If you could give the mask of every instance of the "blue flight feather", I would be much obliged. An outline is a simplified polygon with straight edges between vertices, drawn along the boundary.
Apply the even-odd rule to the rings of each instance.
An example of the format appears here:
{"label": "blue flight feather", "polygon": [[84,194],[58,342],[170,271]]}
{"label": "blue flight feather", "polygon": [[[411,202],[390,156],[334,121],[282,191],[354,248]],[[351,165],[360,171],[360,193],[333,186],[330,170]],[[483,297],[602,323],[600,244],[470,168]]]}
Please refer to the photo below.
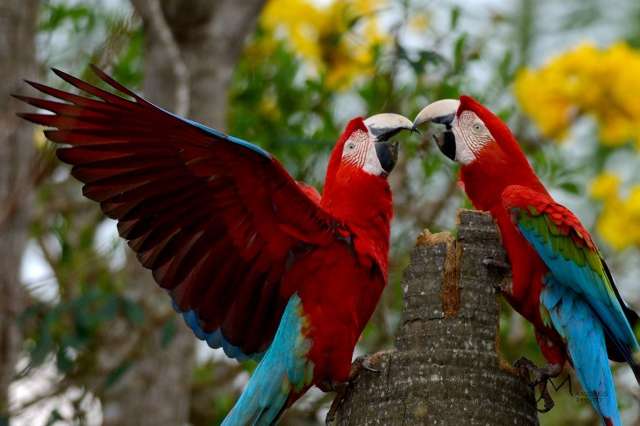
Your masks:
{"label": "blue flight feather", "polygon": [[307,320],[304,314],[301,301],[298,295],[294,294],[290,299],[287,305],[273,341],[251,377],[247,386],[241,396],[223,422],[222,426],[239,426],[250,425],[265,426],[274,424],[286,406],[290,394],[304,391],[311,383],[313,376],[313,363],[306,357],[311,346],[311,342],[303,333]]}
{"label": "blue flight feather", "polygon": [[534,230],[521,225],[517,225],[523,235],[535,249],[559,283],[563,284],[578,294],[581,294],[584,299],[591,307],[605,328],[605,332],[613,339],[622,353],[626,353],[630,360],[631,353],[640,350],[640,346],[620,304],[614,296],[607,294],[605,290],[604,275],[599,274],[590,267],[588,263],[580,265],[554,251],[552,245]]}
{"label": "blue flight feather", "polygon": [[249,149],[268,159],[272,159],[272,155],[261,147],[244,140],[224,133],[216,129],[214,129],[196,121],[185,118],[165,110],[162,110],[182,121],[185,122],[214,137],[231,142]]}
{"label": "blue flight feather", "polygon": [[238,347],[231,344],[224,336],[219,328],[213,331],[208,333],[203,330],[196,312],[191,310],[184,312],[180,310],[176,303],[172,300],[174,309],[183,316],[184,321],[192,330],[198,339],[205,341],[210,347],[215,349],[222,348],[226,355],[239,361],[243,361],[249,359],[259,360],[263,356],[263,352],[258,353],[246,354]]}
{"label": "blue flight feather", "polygon": [[617,405],[616,392],[608,358],[603,327],[598,317],[589,304],[585,302],[583,297],[568,287],[560,283],[549,273],[545,280],[545,286],[541,294],[541,302],[549,312],[552,323],[561,336],[565,338],[570,356],[578,378],[587,396],[600,416],[604,419],[608,419],[614,426],[622,426]]}

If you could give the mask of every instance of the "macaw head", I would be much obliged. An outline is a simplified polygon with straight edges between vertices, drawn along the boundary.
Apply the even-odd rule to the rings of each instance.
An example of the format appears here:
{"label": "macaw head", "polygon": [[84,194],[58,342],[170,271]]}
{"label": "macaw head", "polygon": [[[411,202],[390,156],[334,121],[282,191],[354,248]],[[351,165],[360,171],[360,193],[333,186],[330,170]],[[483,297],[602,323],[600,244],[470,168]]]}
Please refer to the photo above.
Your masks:
{"label": "macaw head", "polygon": [[402,115],[389,113],[383,113],[371,116],[365,119],[360,117],[351,120],[335,146],[330,160],[329,169],[336,173],[342,170],[352,171],[357,170],[370,175],[386,178],[395,166],[398,153],[398,143],[390,139],[403,130],[413,130],[413,123]]}
{"label": "macaw head", "polygon": [[495,154],[496,149],[508,156],[515,151],[520,151],[512,134],[504,122],[489,110],[474,99],[468,96],[461,96],[459,100],[449,99],[440,100],[432,103],[421,110],[414,121],[415,127],[427,122],[439,123],[445,126],[444,132],[438,137],[434,136],[435,140],[443,154],[465,166],[473,163],[484,155],[490,152]]}
{"label": "macaw head", "polygon": [[445,125],[444,133],[433,137],[443,154],[462,165],[460,172],[460,179],[467,194],[477,209],[488,210],[499,203],[501,194],[507,186],[516,184],[530,187],[546,194],[546,190],[539,180],[513,135],[505,123],[488,109],[469,96],[461,96],[459,100],[447,99],[436,101],[422,109],[414,121],[414,127],[429,122]]}

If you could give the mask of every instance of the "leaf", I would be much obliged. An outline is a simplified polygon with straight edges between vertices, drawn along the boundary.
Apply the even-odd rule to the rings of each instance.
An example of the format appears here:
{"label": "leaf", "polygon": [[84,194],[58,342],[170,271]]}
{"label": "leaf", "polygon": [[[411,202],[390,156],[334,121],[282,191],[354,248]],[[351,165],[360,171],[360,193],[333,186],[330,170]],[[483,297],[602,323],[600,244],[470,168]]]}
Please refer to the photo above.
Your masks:
{"label": "leaf", "polygon": [[57,409],[53,409],[55,410],[52,410],[46,423],[46,426],[50,426],[55,424],[64,420],[64,419]]}
{"label": "leaf", "polygon": [[580,186],[577,184],[573,182],[565,182],[560,185],[560,188],[572,194],[576,195],[580,194]]}
{"label": "leaf", "polygon": [[104,385],[105,389],[108,389],[117,383],[128,370],[132,366],[133,362],[129,360],[125,360],[108,374],[105,380]]}
{"label": "leaf", "polygon": [[134,325],[141,325],[144,321],[145,316],[144,311],[139,304],[131,300],[127,299],[122,300],[124,312],[127,319]]}
{"label": "leaf", "polygon": [[455,6],[451,9],[450,18],[450,30],[454,30],[456,29],[458,25],[461,12],[461,11],[460,7],[456,6]]}
{"label": "leaf", "polygon": [[457,74],[462,72],[464,69],[465,61],[464,56],[466,45],[467,37],[467,33],[463,33],[456,41],[454,45],[454,51],[453,72]]}
{"label": "leaf", "polygon": [[56,364],[58,369],[63,373],[67,373],[71,371],[74,365],[73,359],[69,356],[67,348],[62,348],[62,347],[58,349],[56,356]]}
{"label": "leaf", "polygon": [[511,50],[508,50],[504,55],[498,66],[498,74],[501,80],[504,85],[508,85],[513,79],[513,73],[512,66],[513,54]]}
{"label": "leaf", "polygon": [[161,347],[166,348],[171,342],[175,336],[177,328],[175,318],[171,318],[163,325],[161,335]]}

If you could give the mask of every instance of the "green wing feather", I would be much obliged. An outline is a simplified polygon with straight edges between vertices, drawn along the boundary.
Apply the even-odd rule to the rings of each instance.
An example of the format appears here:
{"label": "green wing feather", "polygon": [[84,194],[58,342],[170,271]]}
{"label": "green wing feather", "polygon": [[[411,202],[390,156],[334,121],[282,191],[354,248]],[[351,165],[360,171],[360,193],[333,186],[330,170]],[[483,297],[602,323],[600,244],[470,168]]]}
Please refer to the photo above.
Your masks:
{"label": "green wing feather", "polygon": [[531,244],[549,269],[557,282],[567,286],[577,293],[581,294],[597,315],[607,331],[607,338],[611,359],[630,362],[631,353],[640,349],[631,326],[639,320],[637,314],[630,309],[621,298],[606,264],[588,233],[573,213],[553,200],[549,195],[540,193],[521,186],[510,186],[503,193],[502,197],[504,206],[511,214],[513,222],[527,241]]}

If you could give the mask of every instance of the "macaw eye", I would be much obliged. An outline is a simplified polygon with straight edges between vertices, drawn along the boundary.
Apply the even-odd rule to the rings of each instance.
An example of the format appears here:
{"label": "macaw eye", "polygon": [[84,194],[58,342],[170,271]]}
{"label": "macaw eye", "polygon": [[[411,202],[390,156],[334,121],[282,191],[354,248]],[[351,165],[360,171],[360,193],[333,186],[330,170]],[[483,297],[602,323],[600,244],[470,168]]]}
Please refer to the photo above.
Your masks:
{"label": "macaw eye", "polygon": [[351,142],[350,141],[347,145],[347,150],[350,150],[348,151],[355,149],[355,143]]}
{"label": "macaw eye", "polygon": [[472,127],[475,132],[479,132],[482,131],[483,127],[484,126],[480,123],[477,122],[473,124]]}

